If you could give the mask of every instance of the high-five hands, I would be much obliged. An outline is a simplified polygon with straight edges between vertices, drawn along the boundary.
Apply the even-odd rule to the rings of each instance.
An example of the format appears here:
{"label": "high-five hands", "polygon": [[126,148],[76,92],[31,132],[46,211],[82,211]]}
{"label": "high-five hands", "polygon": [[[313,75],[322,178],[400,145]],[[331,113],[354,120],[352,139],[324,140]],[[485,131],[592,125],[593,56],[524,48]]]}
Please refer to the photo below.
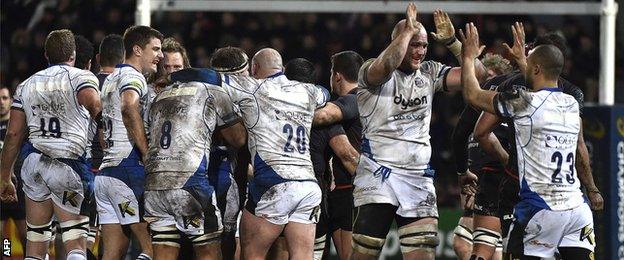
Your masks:
{"label": "high-five hands", "polygon": [[476,28],[473,23],[467,23],[465,27],[465,33],[460,28],[460,39],[462,43],[462,54],[464,61],[469,59],[473,60],[477,58],[482,52],[485,48],[485,45],[480,45],[478,32]]}

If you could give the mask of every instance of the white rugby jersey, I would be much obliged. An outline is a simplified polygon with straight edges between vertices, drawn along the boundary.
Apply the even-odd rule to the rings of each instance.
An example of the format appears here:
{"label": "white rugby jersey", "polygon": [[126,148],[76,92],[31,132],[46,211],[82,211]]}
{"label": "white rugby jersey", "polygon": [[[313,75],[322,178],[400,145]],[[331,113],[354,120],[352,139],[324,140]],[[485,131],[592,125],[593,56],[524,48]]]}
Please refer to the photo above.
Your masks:
{"label": "white rugby jersey", "polygon": [[104,126],[104,140],[106,145],[103,149],[104,154],[101,169],[120,165],[124,159],[128,159],[134,163],[141,160],[138,150],[134,151],[134,142],[129,139],[128,133],[122,119],[121,108],[121,93],[124,91],[136,91],[140,97],[141,115],[144,115],[149,96],[149,92],[144,75],[129,64],[121,64],[116,66],[115,70],[107,77],[103,84],[101,93],[102,107],[102,118]]}
{"label": "white rugby jersey", "polygon": [[29,133],[28,137],[33,146],[47,156],[54,158],[64,158],[75,159],[85,155],[90,117],[88,110],[77,102],[77,93],[84,88],[92,88],[98,91],[98,79],[92,72],[61,64],[51,66],[31,76],[17,87],[12,108],[23,110],[26,116],[26,121]]}
{"label": "white rugby jersey", "polygon": [[530,92],[520,89],[514,89],[508,92],[503,92],[497,95],[494,103],[497,113],[502,117],[512,118],[514,122],[520,184],[520,195],[522,199],[538,207],[553,210],[565,210],[574,208],[585,202],[580,187],[580,182],[575,171],[575,163],[577,143],[580,128],[579,105],[573,96],[561,92],[558,87],[543,89],[536,92]]}
{"label": "white rugby jersey", "polygon": [[[149,119],[149,127],[151,134],[146,172],[146,190],[158,190],[182,188],[185,184],[203,179],[208,182],[206,174],[213,133],[217,126],[230,125],[237,122],[238,118],[232,108],[232,104],[228,96],[220,85],[220,79],[216,78],[213,84],[198,82],[176,83],[168,87],[156,96],[150,108]],[[194,176],[199,180],[190,180]]]}
{"label": "white rugby jersey", "polygon": [[329,97],[328,91],[316,85],[288,80],[284,74],[279,73],[266,79],[257,80],[246,76],[223,76],[224,88],[238,109],[248,131],[248,143],[251,156],[254,163],[255,176],[261,175],[269,171],[273,171],[283,179],[292,180],[315,180],[309,150],[309,140],[314,111],[325,104]]}
{"label": "white rugby jersey", "polygon": [[390,74],[386,82],[378,86],[370,85],[366,78],[366,73],[374,59],[370,59],[364,63],[359,72],[359,86],[357,97],[360,118],[363,128],[362,153],[384,166],[404,171],[421,173],[429,168],[428,164],[431,156],[431,149],[429,132],[432,108],[432,100],[435,92],[445,89],[445,80],[450,68],[438,62],[432,61],[424,61],[419,70],[409,74],[396,70]]}

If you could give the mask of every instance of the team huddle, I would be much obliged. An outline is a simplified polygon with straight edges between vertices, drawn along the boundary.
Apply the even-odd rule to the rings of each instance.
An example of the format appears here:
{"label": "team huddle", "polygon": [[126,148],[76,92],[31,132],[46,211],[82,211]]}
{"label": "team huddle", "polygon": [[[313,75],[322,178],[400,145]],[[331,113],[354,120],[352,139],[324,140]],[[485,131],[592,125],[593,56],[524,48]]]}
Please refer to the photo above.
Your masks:
{"label": "team huddle", "polygon": [[[241,48],[226,47],[215,50],[209,68],[191,68],[184,47],[149,26],[132,26],[122,35],[109,35],[102,40],[97,58],[102,71],[96,76],[77,57],[78,42],[70,30],[51,31],[45,42],[45,56],[50,65],[19,84],[14,94],[0,162],[0,197],[4,203],[16,202],[21,191],[25,196],[26,240],[25,259],[48,259],[48,248],[58,224],[67,260],[91,259],[96,233],[102,238],[102,259],[124,259],[133,236],[142,250],[136,259],[173,259],[194,257],[201,259],[326,259],[331,239],[341,259],[378,259],[393,221],[397,225],[403,259],[434,259],[438,243],[438,214],[434,181],[435,171],[429,164],[432,151],[429,134],[434,93],[441,91],[462,91],[466,106],[452,137],[464,212],[455,231],[454,248],[459,259],[527,259],[557,257],[561,259],[593,259],[595,242],[591,209],[602,209],[602,198],[593,181],[581,125],[583,92],[560,77],[564,64],[565,45],[553,33],[538,37],[527,54],[522,23],[513,24],[513,46],[505,45],[514,62],[487,53],[483,58],[477,28],[470,22],[457,35],[448,14],[439,10],[434,12],[435,32],[430,33],[435,41],[445,45],[462,66],[454,67],[425,59],[429,43],[426,29],[418,21],[416,5],[408,4],[406,18],[396,23],[389,46],[375,58],[366,60],[353,51],[340,51],[331,57],[330,87],[337,98],[331,101],[329,91],[315,82],[314,65],[303,57],[283,65],[279,51],[263,48],[250,59]],[[14,163],[19,181],[14,183]]]}

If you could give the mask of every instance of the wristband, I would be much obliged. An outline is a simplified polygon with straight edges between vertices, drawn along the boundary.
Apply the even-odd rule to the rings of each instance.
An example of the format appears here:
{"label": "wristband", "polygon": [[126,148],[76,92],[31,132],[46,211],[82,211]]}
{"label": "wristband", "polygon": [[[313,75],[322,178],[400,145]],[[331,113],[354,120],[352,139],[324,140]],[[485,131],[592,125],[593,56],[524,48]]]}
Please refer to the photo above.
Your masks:
{"label": "wristband", "polygon": [[447,49],[455,56],[459,56],[461,55],[462,43],[454,37],[453,36],[452,41],[448,41],[450,42],[446,44]]}
{"label": "wristband", "polygon": [[461,177],[467,175],[468,171],[464,171],[466,172],[457,172],[457,176]]}

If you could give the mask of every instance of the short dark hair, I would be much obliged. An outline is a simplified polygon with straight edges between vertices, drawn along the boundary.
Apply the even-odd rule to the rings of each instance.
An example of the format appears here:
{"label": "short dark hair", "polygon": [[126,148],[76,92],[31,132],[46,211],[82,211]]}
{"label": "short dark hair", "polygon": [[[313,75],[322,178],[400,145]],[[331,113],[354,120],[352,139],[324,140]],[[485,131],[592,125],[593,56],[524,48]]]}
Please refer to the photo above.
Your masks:
{"label": "short dark hair", "polygon": [[357,82],[358,78],[358,73],[364,61],[362,57],[358,53],[354,51],[343,51],[333,55],[331,58],[332,68],[334,73],[340,73],[347,81],[352,82]]}
{"label": "short dark hair", "polygon": [[126,54],[126,58],[130,58],[133,53],[133,48],[136,44],[143,50],[149,42],[150,42],[152,38],[157,38],[162,42],[164,37],[159,31],[148,26],[137,25],[128,28],[124,33],[123,38]]}
{"label": "short dark hair", "polygon": [[562,72],[565,61],[563,54],[555,45],[549,44],[545,44],[536,46],[530,56],[535,64],[539,65],[544,72],[545,78],[553,80],[558,79]]}
{"label": "short dark hair", "polygon": [[247,67],[249,63],[247,54],[240,48],[227,46],[222,48],[217,49],[212,55],[210,60],[210,64],[211,68],[217,71],[224,73],[234,73],[239,72]]}
{"label": "short dark hair", "polygon": [[101,42],[99,48],[99,60],[100,66],[105,67],[111,67],[115,66],[124,62],[124,58],[125,52],[123,39],[120,35],[116,34],[108,34]]}
{"label": "short dark hair", "polygon": [[54,64],[61,63],[69,61],[74,54],[76,47],[74,36],[72,32],[66,29],[60,30],[55,30],[49,33],[45,41],[44,49],[47,57],[50,64]]}
{"label": "short dark hair", "polygon": [[169,37],[164,39],[162,45],[162,52],[173,52],[173,53],[177,52],[181,54],[183,61],[183,67],[185,68],[189,68],[190,66],[190,62],[187,53],[186,49],[177,41],[173,37]]}
{"label": "short dark hair", "polygon": [[536,37],[532,43],[534,47],[536,47],[540,45],[549,44],[553,45],[559,49],[564,55],[567,53],[567,42],[565,38],[560,34],[556,32],[549,32],[542,35]]}
{"label": "short dark hair", "polygon": [[10,98],[13,98],[13,88],[7,86],[2,84],[0,84],[0,90],[5,89],[7,89]]}
{"label": "short dark hair", "polygon": [[316,79],[316,75],[315,71],[314,64],[308,60],[304,58],[295,58],[287,63],[285,67],[285,71],[284,73],[288,79],[306,83],[310,83],[315,84]]}
{"label": "short dark hair", "polygon": [[82,69],[87,69],[89,62],[93,56],[94,49],[93,45],[88,39],[81,35],[75,35],[76,53],[75,63],[74,67]]}

